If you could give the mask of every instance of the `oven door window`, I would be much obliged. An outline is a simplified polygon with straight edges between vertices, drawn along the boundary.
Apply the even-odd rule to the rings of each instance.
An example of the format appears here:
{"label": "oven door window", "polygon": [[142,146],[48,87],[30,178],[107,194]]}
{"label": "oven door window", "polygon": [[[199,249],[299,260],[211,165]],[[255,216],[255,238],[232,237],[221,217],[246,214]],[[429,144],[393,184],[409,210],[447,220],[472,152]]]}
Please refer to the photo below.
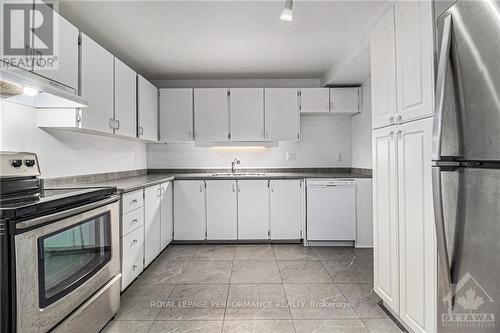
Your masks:
{"label": "oven door window", "polygon": [[42,237],[38,239],[39,298],[40,308],[48,306],[66,295],[89,279],[111,259],[111,241],[110,212],[105,213]]}

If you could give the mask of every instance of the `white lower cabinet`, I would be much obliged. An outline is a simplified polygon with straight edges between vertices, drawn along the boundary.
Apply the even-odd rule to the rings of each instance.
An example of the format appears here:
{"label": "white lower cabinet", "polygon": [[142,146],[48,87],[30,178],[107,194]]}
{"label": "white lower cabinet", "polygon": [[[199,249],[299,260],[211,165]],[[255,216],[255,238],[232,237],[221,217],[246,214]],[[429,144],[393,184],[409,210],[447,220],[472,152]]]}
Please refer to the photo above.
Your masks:
{"label": "white lower cabinet", "polygon": [[374,225],[374,289],[384,302],[385,305],[395,312],[399,314],[399,273],[398,240],[397,201],[397,149],[396,140],[394,136],[397,130],[396,126],[384,128],[373,131],[372,143],[373,147],[373,195],[374,199],[373,203]]}
{"label": "white lower cabinet", "polygon": [[269,225],[269,201],[268,180],[237,180],[238,190],[238,240],[254,240],[269,239],[270,234]]}
{"label": "white lower cabinet", "polygon": [[162,198],[160,185],[155,185],[144,189],[144,263],[144,267],[147,267],[156,257],[161,251],[160,239],[161,221],[161,202]]}
{"label": "white lower cabinet", "polygon": [[237,239],[237,222],[238,218],[237,205],[236,180],[209,180],[206,182],[207,186],[206,192],[207,208],[207,240],[233,240]]}
{"label": "white lower cabinet", "polygon": [[161,210],[160,217],[161,221],[160,228],[160,250],[162,250],[172,241],[173,235],[173,182],[168,182],[160,184],[161,190]]}
{"label": "white lower cabinet", "polygon": [[374,289],[388,307],[414,332],[436,332],[436,267],[437,263],[434,224],[431,181],[431,161],[432,117],[421,120],[373,131],[373,145],[374,225]]}
{"label": "white lower cabinet", "polygon": [[407,123],[399,126],[398,139],[398,199],[400,282],[400,317],[415,333],[435,332],[436,326],[437,262],[436,251],[431,172],[432,132],[433,121],[431,117],[423,120]]}
{"label": "white lower cabinet", "polygon": [[123,237],[122,242],[122,291],[143,271],[144,245],[144,227],[141,226]]}
{"label": "white lower cabinet", "polygon": [[270,239],[293,240],[302,238],[302,180],[270,180]]}
{"label": "white lower cabinet", "polygon": [[180,180],[174,182],[174,240],[204,240],[206,237],[205,181],[203,180]]}

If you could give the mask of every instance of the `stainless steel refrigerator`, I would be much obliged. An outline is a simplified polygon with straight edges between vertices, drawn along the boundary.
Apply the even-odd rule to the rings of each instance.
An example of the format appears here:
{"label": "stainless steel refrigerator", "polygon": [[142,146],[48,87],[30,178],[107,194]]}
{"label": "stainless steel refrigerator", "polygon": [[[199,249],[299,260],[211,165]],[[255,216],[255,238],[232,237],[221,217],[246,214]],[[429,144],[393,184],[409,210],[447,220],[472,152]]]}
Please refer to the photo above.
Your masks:
{"label": "stainless steel refrigerator", "polygon": [[438,69],[436,88],[436,110],[433,137],[433,187],[439,269],[438,277],[437,332],[500,332],[500,1],[459,1],[437,18]]}

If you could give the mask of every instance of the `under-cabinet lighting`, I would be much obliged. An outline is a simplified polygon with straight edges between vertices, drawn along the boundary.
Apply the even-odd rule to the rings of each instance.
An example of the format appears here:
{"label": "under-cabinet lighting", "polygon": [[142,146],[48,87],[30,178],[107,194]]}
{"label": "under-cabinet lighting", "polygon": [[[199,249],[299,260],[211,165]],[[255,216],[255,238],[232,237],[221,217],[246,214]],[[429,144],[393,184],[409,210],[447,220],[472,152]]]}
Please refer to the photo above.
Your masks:
{"label": "under-cabinet lighting", "polygon": [[40,92],[37,89],[25,86],[24,88],[23,86],[23,94],[29,96],[35,96]]}

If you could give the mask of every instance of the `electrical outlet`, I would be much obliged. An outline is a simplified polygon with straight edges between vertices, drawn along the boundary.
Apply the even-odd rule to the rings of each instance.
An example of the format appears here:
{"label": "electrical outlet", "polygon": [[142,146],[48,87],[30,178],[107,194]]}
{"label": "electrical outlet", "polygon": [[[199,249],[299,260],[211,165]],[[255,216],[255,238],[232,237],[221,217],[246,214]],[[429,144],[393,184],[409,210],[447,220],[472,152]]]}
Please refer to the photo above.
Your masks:
{"label": "electrical outlet", "polygon": [[286,159],[287,161],[291,161],[295,160],[295,152],[287,152],[286,155]]}
{"label": "electrical outlet", "polygon": [[343,156],[340,152],[339,154],[336,154],[336,160],[338,161],[342,161],[343,160]]}

